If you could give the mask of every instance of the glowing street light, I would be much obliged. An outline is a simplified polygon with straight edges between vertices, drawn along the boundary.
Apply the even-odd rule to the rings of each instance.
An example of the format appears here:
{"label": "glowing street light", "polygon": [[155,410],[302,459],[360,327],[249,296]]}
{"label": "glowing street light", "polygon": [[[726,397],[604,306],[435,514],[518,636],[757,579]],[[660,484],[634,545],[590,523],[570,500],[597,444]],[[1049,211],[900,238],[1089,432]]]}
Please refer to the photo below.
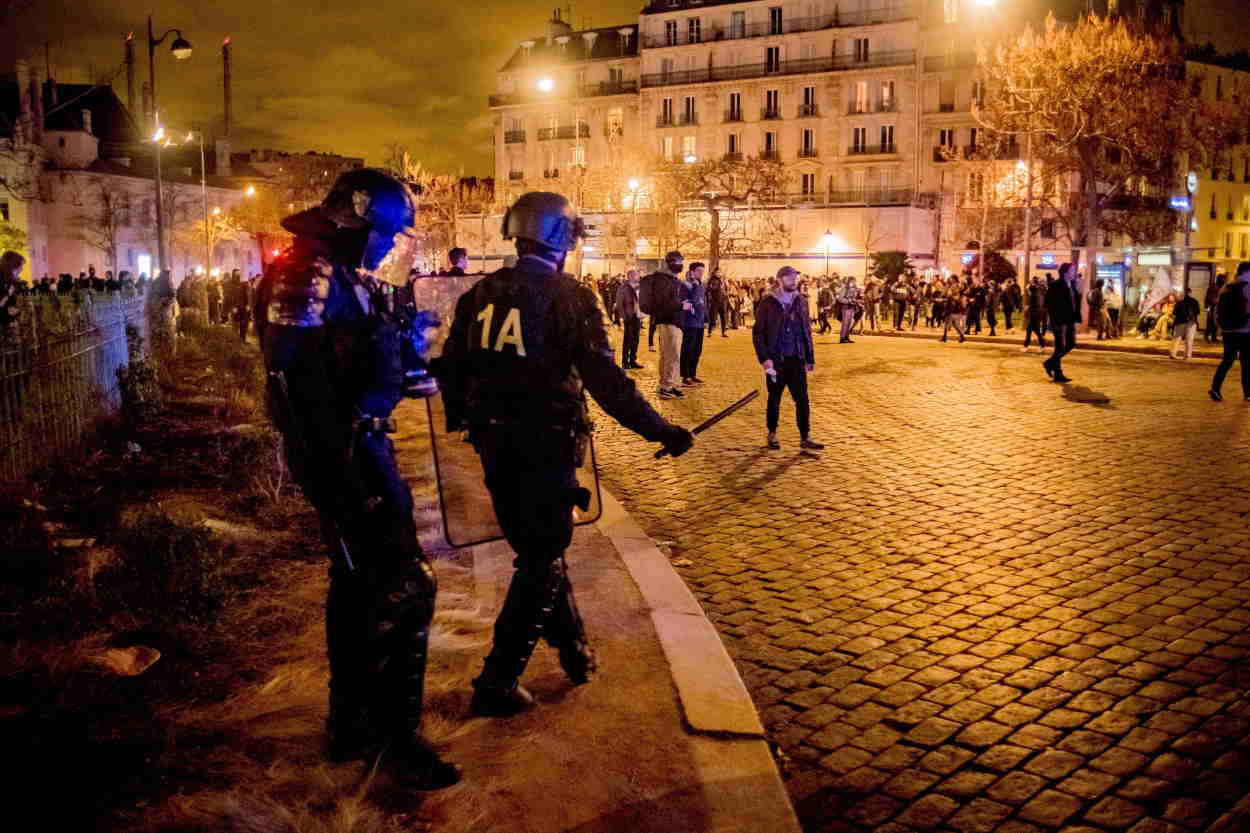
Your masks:
{"label": "glowing street light", "polygon": [[246,188],[244,193],[246,197],[252,197],[256,195],[256,189],[254,185],[250,185]]}
{"label": "glowing street light", "polygon": [[217,216],[221,214],[221,208],[219,207],[213,207],[212,212],[211,212],[213,216]]}
{"label": "glowing street light", "polygon": [[697,157],[693,154],[687,154],[684,158],[685,164],[693,164],[697,161]]}
{"label": "glowing street light", "polygon": [[546,77],[539,79],[536,83],[537,89],[541,92],[550,92],[554,89],[555,83],[553,79]]}
{"label": "glowing street light", "polygon": [[629,178],[627,185],[628,189],[632,192],[636,192],[640,186],[640,181],[636,178]]}
{"label": "glowing street light", "polygon": [[171,44],[171,52],[176,61],[188,60],[192,52],[192,46],[179,29],[171,28],[157,38],[154,31],[152,17],[148,16],[149,88],[150,103],[153,122],[156,127],[154,138],[156,145],[156,161],[154,181],[155,208],[158,249],[158,271],[162,272],[168,268],[165,243],[160,151],[165,132],[159,127],[157,88],[155,73],[155,49],[173,34],[175,38]]}
{"label": "glowing street light", "polygon": [[829,261],[830,251],[835,241],[835,238],[831,231],[827,229],[821,239],[825,252],[825,266],[824,275],[827,279],[829,275]]}

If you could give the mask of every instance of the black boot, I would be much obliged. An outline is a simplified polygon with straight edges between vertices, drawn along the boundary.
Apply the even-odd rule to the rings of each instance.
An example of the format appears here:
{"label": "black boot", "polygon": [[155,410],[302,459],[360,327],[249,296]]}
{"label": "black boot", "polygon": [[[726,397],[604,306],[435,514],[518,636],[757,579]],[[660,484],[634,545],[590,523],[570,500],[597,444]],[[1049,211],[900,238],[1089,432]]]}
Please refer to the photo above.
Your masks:
{"label": "black boot", "polygon": [[409,788],[419,790],[439,790],[458,784],[462,775],[460,768],[444,759],[426,742],[416,737],[403,737],[390,742],[382,751],[378,763],[380,768],[386,772],[398,783]]}
{"label": "black boot", "polygon": [[485,678],[485,674],[473,681],[474,693],[471,703],[471,713],[476,716],[497,717],[508,717],[516,715],[531,708],[535,703],[533,696],[516,679],[509,684],[493,682]]}
{"label": "black boot", "polygon": [[579,640],[559,647],[559,658],[561,666],[570,680],[576,685],[581,685],[587,683],[598,669],[596,656],[588,644],[583,641]]}

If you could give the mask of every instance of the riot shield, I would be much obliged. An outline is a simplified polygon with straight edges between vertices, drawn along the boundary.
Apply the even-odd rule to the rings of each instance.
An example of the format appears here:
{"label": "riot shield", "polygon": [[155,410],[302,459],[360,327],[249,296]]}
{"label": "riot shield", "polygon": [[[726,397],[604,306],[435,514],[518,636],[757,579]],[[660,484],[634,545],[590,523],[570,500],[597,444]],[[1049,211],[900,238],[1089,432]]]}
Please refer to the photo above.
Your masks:
{"label": "riot shield", "polygon": [[[432,451],[445,539],[450,546],[459,548],[504,539],[496,519],[490,494],[485,485],[483,468],[475,449],[460,432],[448,432],[441,394],[426,399]],[[458,299],[480,279],[481,275],[458,277],[419,277],[412,284],[412,299],[418,309],[435,311],[442,322],[436,334],[431,334],[429,358],[433,359],[441,354]],[[602,507],[594,444],[592,439],[582,467],[577,470],[578,483],[590,492],[590,506],[585,510],[573,507],[575,526],[595,523],[601,515]]]}

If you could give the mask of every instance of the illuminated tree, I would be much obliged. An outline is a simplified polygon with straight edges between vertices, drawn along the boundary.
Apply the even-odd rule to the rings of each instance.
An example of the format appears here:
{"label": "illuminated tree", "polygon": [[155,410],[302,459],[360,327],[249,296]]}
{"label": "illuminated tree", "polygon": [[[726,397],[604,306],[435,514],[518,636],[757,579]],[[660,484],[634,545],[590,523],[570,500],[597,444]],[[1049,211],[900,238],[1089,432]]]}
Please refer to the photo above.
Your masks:
{"label": "illuminated tree", "polygon": [[122,229],[129,221],[130,193],[109,177],[92,177],[87,184],[84,197],[85,207],[71,218],[75,235],[80,240],[104,254],[111,269],[118,269],[118,248]]}
{"label": "illuminated tree", "polygon": [[1095,263],[1094,250],[1104,235],[1121,233],[1140,245],[1169,241],[1176,227],[1176,215],[1166,207],[1166,198],[1180,183],[1181,164],[1210,166],[1235,136],[1240,102],[1234,94],[1215,102],[1202,95],[1203,77],[1187,72],[1180,45],[1172,39],[1136,29],[1119,19],[1109,20],[1092,15],[1062,28],[1050,16],[1040,34],[1028,27],[1020,37],[979,55],[979,72],[985,83],[984,101],[972,108],[978,123],[1001,134],[1032,135],[1033,156],[1044,175],[1058,185],[1041,200],[1047,218],[1068,227],[1075,248],[1084,247],[1086,263]]}
{"label": "illuminated tree", "polygon": [[783,201],[789,177],[785,165],[776,160],[754,157],[738,159],[710,159],[688,163],[663,160],[656,164],[650,177],[654,184],[658,236],[667,237],[667,217],[673,216],[672,237],[680,248],[683,244],[708,255],[710,269],[715,269],[723,255],[769,248],[785,239],[788,233],[776,212],[764,210],[762,205]]}
{"label": "illuminated tree", "polygon": [[6,221],[0,220],[0,251],[12,250],[26,255],[26,248],[28,241],[25,231]]}
{"label": "illuminated tree", "polygon": [[272,257],[272,250],[284,248],[290,241],[291,235],[281,227],[281,221],[291,212],[287,206],[291,201],[280,186],[272,185],[256,186],[255,193],[235,204],[230,211],[230,221],[238,231],[254,238],[261,252],[262,264]]}

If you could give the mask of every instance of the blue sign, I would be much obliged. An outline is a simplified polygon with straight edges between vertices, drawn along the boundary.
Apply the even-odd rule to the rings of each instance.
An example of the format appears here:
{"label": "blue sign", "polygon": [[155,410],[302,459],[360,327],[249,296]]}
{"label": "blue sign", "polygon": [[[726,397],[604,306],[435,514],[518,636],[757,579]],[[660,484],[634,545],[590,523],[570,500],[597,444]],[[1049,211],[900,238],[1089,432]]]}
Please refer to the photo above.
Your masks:
{"label": "blue sign", "polygon": [[964,253],[960,255],[961,265],[968,265],[972,263],[975,257],[975,253]]}
{"label": "blue sign", "polygon": [[1040,263],[1042,266],[1053,267],[1056,265],[1054,255],[1050,253],[1043,253],[1040,258]]}
{"label": "blue sign", "polygon": [[1170,198],[1170,207],[1175,210],[1180,211],[1189,211],[1191,206],[1190,198],[1185,196],[1174,196]]}

